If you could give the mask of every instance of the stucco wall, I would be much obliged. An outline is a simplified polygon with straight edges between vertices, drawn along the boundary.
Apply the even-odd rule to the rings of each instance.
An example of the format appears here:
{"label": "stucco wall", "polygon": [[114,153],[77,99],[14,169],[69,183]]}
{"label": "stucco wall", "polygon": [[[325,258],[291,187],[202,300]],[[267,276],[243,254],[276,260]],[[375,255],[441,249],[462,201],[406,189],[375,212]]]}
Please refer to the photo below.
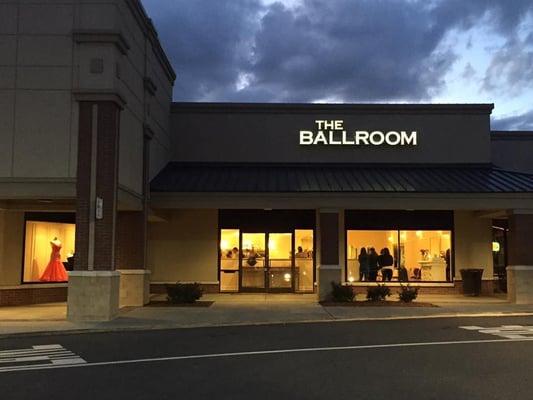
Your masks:
{"label": "stucco wall", "polygon": [[42,1],[30,2],[3,2],[0,6],[0,116],[0,176],[26,178],[46,177],[65,178],[71,176],[73,171],[72,165],[73,139],[71,127],[75,124],[73,108],[74,104],[71,97],[73,49],[71,34],[74,24],[75,7],[72,2],[61,3]]}
{"label": "stucco wall", "polygon": [[[44,0],[25,2],[7,0],[0,3],[0,116],[0,177],[21,179],[48,178],[75,178],[77,162],[78,108],[76,93],[111,92],[120,94],[126,103],[121,114],[119,176],[119,185],[136,194],[142,193],[144,131],[148,128],[153,136],[151,148],[151,176],[155,175],[171,157],[172,148],[169,130],[169,114],[172,92],[173,78],[158,44],[157,36],[152,30],[152,26],[136,0],[104,0],[96,2],[87,2],[80,0],[65,0],[60,2]],[[102,62],[102,68],[97,72],[91,69],[94,60]],[[126,44],[121,49],[116,38],[121,34]],[[152,82],[150,94],[146,87],[146,79]],[[88,31],[97,40],[86,40]]]}
{"label": "stucco wall", "polygon": [[210,210],[175,210],[171,211],[167,222],[157,222],[149,224],[148,235],[148,269],[152,271],[151,278],[152,282],[165,282],[188,281],[217,282],[218,230],[218,210]]}
{"label": "stucco wall", "polygon": [[473,212],[469,211],[454,211],[455,237],[455,242],[454,246],[455,254],[455,278],[461,280],[460,269],[467,268],[484,268],[483,280],[489,280],[493,278],[492,239],[492,220],[488,218],[479,218],[475,217]]}
{"label": "stucco wall", "polygon": [[533,132],[503,132],[493,132],[491,136],[492,162],[497,166],[505,169],[531,173],[533,173],[533,159],[531,155],[533,154]]}
{"label": "stucco wall", "polygon": [[24,214],[23,212],[0,211],[0,286],[12,286],[21,284],[22,257]]}

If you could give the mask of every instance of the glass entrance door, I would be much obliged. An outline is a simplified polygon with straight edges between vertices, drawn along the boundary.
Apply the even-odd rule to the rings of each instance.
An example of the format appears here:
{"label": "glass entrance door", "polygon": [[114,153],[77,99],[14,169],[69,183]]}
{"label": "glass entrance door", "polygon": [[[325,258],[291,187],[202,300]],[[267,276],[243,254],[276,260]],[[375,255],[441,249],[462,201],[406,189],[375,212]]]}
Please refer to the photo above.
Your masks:
{"label": "glass entrance door", "polygon": [[293,259],[293,248],[292,239],[293,235],[290,233],[270,233],[268,236],[268,256],[267,265],[268,263],[267,278],[268,288],[272,291],[292,291],[293,289],[294,276]]}
{"label": "glass entrance door", "polygon": [[244,291],[264,291],[266,288],[266,281],[265,277],[267,270],[267,262],[266,233],[242,233],[241,242],[241,282],[240,289]]}
{"label": "glass entrance door", "polygon": [[241,242],[241,274],[240,291],[257,291],[290,292],[294,290],[294,264],[293,237],[292,233],[242,233]]}

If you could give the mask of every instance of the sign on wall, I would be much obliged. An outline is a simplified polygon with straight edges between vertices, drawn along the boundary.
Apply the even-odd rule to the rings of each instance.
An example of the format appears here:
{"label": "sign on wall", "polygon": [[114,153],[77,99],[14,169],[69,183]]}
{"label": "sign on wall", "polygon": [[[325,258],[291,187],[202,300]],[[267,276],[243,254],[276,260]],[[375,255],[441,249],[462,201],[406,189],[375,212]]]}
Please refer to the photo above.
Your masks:
{"label": "sign on wall", "polygon": [[417,131],[393,130],[389,131],[371,130],[359,130],[349,131],[345,129],[343,120],[315,120],[317,127],[316,131],[300,130],[299,137],[299,145],[344,145],[367,146],[379,146],[383,145],[394,146],[417,146]]}

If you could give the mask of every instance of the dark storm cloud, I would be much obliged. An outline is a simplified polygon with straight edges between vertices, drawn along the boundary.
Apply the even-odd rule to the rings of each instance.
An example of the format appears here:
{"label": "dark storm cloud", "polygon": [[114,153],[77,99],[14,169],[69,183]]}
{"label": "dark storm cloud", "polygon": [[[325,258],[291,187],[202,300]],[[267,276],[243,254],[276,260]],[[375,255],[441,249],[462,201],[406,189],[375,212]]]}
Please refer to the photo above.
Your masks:
{"label": "dark storm cloud", "polygon": [[523,114],[514,116],[502,118],[496,118],[492,120],[491,126],[493,130],[533,130],[533,109]]}
{"label": "dark storm cloud", "polygon": [[214,1],[198,0],[144,0],[143,2],[153,20],[164,48],[178,76],[175,84],[174,95],[175,99],[188,100],[213,100],[213,92],[232,92],[240,70],[249,68],[249,51],[257,25],[258,14],[262,8],[260,0],[218,0]]}
{"label": "dark storm cloud", "polygon": [[[474,26],[483,17],[490,22],[493,30],[508,39],[516,36],[516,28],[532,6],[531,0],[447,0],[443,1],[359,0],[304,0],[300,6],[291,9],[278,2],[265,7],[259,0],[144,0],[178,75],[175,93],[175,100],[206,101],[284,101],[307,102],[325,99],[344,101],[412,101],[429,100],[445,86],[444,77],[458,56],[443,44],[447,33],[455,29],[466,30]],[[528,59],[503,69],[516,74],[527,65]],[[491,71],[487,71],[485,80],[490,81]]]}

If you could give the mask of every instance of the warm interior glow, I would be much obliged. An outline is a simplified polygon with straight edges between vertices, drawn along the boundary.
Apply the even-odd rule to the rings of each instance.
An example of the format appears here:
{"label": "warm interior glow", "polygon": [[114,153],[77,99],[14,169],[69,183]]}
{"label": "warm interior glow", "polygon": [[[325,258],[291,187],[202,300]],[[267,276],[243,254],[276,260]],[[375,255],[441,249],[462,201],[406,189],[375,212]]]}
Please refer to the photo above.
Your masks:
{"label": "warm interior glow", "polygon": [[314,289],[313,274],[313,269],[314,265],[313,258],[314,254],[313,239],[313,230],[301,230],[297,229],[295,232],[295,247],[294,252],[296,272],[296,288],[300,291],[311,291]]}
{"label": "warm interior glow", "polygon": [[[401,231],[393,230],[348,230],[347,235],[347,255],[348,281],[360,281],[358,258],[363,247],[368,251],[370,247],[374,247],[378,255],[383,248],[387,248],[394,259],[396,267],[403,267],[407,269],[409,280],[446,281],[449,277],[451,266],[451,232],[439,230],[405,230]],[[393,274],[393,280],[398,279],[398,269],[394,269]]]}
{"label": "warm interior glow", "polygon": [[[239,291],[239,274],[242,273],[242,284],[243,288],[247,287],[260,288],[264,287],[265,267],[270,269],[270,273],[266,275],[269,280],[269,288],[291,288],[293,284],[297,291],[312,291],[314,287],[314,262],[313,229],[295,229],[294,234],[290,232],[272,233],[261,232],[255,233],[242,233],[237,229],[220,229],[220,285],[222,291]],[[253,260],[249,259],[253,249],[257,255]],[[239,271],[239,261],[242,265],[243,270]],[[242,244],[242,249],[239,249],[239,238]],[[268,236],[268,247],[266,242]]]}
{"label": "warm interior glow", "polygon": [[37,221],[26,221],[26,229],[24,259],[24,271],[23,282],[39,282],[41,277],[49,263],[52,251],[50,242],[56,237],[61,243],[60,258],[61,262],[66,262],[69,254],[73,254],[75,250],[75,224]]}

